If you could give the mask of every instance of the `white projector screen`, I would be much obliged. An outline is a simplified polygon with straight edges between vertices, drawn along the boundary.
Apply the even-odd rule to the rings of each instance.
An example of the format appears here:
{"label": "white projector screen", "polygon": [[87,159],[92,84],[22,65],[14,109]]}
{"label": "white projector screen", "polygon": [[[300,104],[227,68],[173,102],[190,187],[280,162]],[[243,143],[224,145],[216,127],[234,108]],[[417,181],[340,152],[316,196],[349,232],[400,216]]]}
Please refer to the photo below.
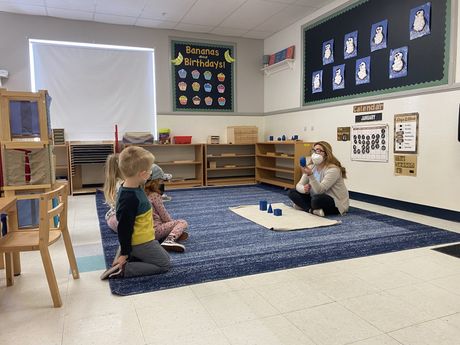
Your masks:
{"label": "white projector screen", "polygon": [[47,90],[52,99],[50,111],[51,128],[64,128],[66,141],[87,141],[114,140],[115,125],[118,125],[119,139],[128,131],[136,131],[151,132],[156,138],[156,117],[154,73],[154,49],[92,45],[75,45],[71,43],[30,40],[30,54],[32,91]]}

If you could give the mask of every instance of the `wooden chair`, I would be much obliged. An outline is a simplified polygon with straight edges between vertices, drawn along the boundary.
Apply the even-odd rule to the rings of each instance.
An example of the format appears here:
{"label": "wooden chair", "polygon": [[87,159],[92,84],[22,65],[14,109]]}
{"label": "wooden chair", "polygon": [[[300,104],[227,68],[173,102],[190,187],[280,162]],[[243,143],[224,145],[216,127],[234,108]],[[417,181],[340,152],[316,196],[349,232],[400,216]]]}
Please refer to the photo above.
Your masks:
{"label": "wooden chair", "polygon": [[34,229],[8,229],[8,233],[4,237],[0,238],[0,253],[5,253],[5,260],[7,279],[10,278],[13,286],[13,253],[18,253],[24,251],[40,251],[41,256],[49,287],[53,302],[54,307],[61,307],[62,303],[57,282],[48,247],[59,239],[62,234],[73,277],[75,279],[80,278],[67,224],[67,185],[62,185],[56,189],[36,196],[28,195],[26,199],[39,198],[39,227]]}

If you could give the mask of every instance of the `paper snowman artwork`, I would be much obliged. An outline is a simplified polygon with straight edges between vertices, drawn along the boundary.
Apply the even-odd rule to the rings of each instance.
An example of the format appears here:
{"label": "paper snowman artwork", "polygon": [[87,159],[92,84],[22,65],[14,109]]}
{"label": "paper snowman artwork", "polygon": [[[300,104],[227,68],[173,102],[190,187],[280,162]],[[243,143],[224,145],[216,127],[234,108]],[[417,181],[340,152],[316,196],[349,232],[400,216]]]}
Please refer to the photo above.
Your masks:
{"label": "paper snowman artwork", "polygon": [[323,65],[326,65],[334,62],[334,39],[333,39],[323,42],[322,55]]}
{"label": "paper snowman artwork", "polygon": [[356,85],[358,85],[365,84],[370,82],[370,69],[371,65],[370,56],[364,58],[356,60],[356,70],[355,77]]}
{"label": "paper snowman artwork", "polygon": [[410,19],[409,27],[410,33],[410,40],[416,39],[431,34],[431,3],[429,2],[418,7],[411,9],[410,14]]}
{"label": "paper snowman artwork", "polygon": [[388,24],[388,20],[383,20],[383,21],[373,24],[371,28],[370,43],[371,52],[381,49],[383,49],[387,47],[387,38]]}
{"label": "paper snowman artwork", "polygon": [[342,89],[345,87],[345,64],[341,64],[333,67],[333,78],[332,82],[333,90],[337,90]]}
{"label": "paper snowman artwork", "polygon": [[358,46],[358,31],[354,31],[354,32],[349,33],[344,36],[344,59],[348,59],[357,56]]}
{"label": "paper snowman artwork", "polygon": [[321,69],[320,71],[316,71],[312,73],[312,93],[317,93],[322,92],[322,76],[323,72]]}
{"label": "paper snowman artwork", "polygon": [[390,79],[402,77],[407,76],[408,66],[408,46],[390,50],[389,65],[389,75]]}

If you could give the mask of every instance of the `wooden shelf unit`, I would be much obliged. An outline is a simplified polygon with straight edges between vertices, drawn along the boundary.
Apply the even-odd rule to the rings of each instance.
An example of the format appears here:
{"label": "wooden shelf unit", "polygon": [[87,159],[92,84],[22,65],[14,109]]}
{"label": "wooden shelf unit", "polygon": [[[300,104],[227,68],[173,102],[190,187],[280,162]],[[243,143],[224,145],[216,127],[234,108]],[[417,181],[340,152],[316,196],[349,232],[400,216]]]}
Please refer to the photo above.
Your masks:
{"label": "wooden shelf unit", "polygon": [[[211,186],[236,185],[249,184],[255,184],[255,144],[205,144],[205,162],[206,166],[205,173],[205,186]],[[216,167],[210,166],[213,161]]]}
{"label": "wooden shelf unit", "polygon": [[[72,195],[81,194],[95,193],[97,188],[102,187],[104,182],[104,165],[108,156],[114,152],[114,142],[110,141],[100,141],[96,142],[92,141],[70,141],[69,145],[70,189]],[[90,176],[94,179],[91,182],[85,181],[85,174],[88,174],[92,170],[94,176]]]}
{"label": "wooden shelf unit", "polygon": [[299,163],[301,156],[310,156],[311,149],[313,143],[298,141],[271,141],[269,142],[262,142],[256,143],[256,181],[259,182],[275,185],[286,188],[294,188],[295,184],[299,181],[302,174]]}
{"label": "wooden shelf unit", "polygon": [[136,145],[144,148],[151,152],[155,157],[155,163],[161,167],[165,173],[169,173],[173,175],[173,179],[165,184],[166,189],[182,188],[203,187],[203,144],[145,144],[143,145]]}
{"label": "wooden shelf unit", "polygon": [[70,173],[69,154],[69,146],[68,141],[64,144],[53,145],[53,149],[55,166],[55,175],[57,180],[63,180],[70,181],[69,171]]}

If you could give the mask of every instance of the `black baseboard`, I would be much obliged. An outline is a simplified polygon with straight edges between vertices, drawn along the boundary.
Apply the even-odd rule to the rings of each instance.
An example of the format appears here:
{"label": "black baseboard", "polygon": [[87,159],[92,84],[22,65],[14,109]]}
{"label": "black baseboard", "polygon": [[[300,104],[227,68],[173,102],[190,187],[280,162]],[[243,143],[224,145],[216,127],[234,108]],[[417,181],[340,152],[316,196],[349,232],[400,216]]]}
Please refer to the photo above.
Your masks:
{"label": "black baseboard", "polygon": [[375,196],[357,192],[349,191],[350,198],[356,200],[375,204],[387,207],[420,214],[428,216],[447,220],[451,221],[460,222],[460,212],[424,205],[397,200],[383,197]]}

